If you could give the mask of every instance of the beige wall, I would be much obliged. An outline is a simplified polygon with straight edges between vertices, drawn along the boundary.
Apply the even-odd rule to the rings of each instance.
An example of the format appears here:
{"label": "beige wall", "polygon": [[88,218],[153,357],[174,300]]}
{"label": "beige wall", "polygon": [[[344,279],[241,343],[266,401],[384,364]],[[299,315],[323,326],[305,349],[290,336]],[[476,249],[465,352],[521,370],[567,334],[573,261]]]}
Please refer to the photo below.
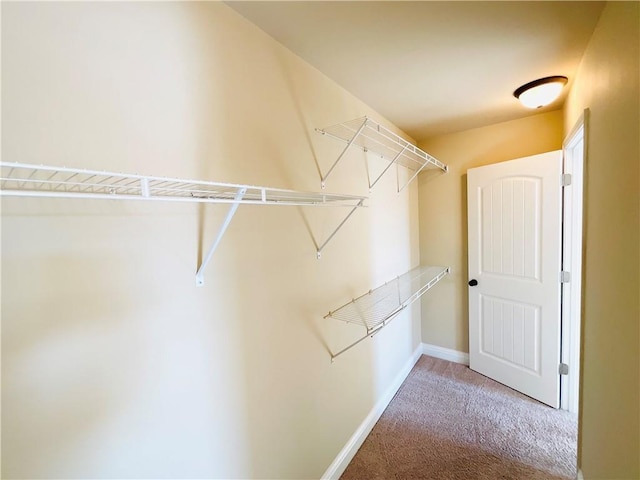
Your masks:
{"label": "beige wall", "polygon": [[[397,196],[394,175],[387,175],[371,195],[368,209],[356,213],[316,260],[314,242],[321,242],[346,214],[346,210],[241,206],[206,272],[204,288],[194,287],[200,252],[208,248],[226,211],[225,207],[106,201],[2,199],[2,475],[11,478],[319,478],[411,356],[420,341],[419,306],[396,319],[385,331],[355,347],[332,364],[325,344],[334,351],[359,337],[363,329],[322,318],[329,310],[419,264],[417,183]],[[319,191],[319,168],[325,172],[343,147],[315,133],[314,129],[374,112],[221,3],[4,3],[2,7],[2,160],[18,161]],[[327,191],[368,195],[362,152],[355,152],[332,173]]]}
{"label": "beige wall", "polygon": [[639,306],[639,245],[640,111],[639,78],[640,40],[639,36],[640,20],[639,3],[611,2],[605,8],[588,46],[565,106],[565,133],[569,132],[586,107],[590,110],[587,135],[585,247],[583,289],[583,354],[579,461],[586,479],[640,479],[639,453],[640,449],[639,340],[640,311]]}
{"label": "beige wall", "polygon": [[437,295],[425,295],[422,300],[422,336],[423,342],[468,353],[467,250],[467,240],[466,171],[471,168],[559,149],[562,143],[562,111],[558,110],[507,122],[427,139],[419,146],[449,166],[449,173],[436,178],[429,172],[421,174],[419,180],[420,254],[422,264],[443,264],[452,266],[452,273],[442,281]]}

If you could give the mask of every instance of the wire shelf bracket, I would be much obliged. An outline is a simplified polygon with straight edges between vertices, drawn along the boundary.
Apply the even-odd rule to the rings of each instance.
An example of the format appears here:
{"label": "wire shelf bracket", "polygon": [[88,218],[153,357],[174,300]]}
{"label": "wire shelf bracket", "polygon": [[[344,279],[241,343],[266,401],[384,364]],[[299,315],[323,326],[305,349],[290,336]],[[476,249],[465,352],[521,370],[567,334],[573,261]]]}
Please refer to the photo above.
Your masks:
{"label": "wire shelf bracket", "polygon": [[328,313],[324,318],[331,318],[345,322],[363,326],[366,331],[365,335],[336,353],[331,352],[331,361],[355,346],[367,338],[374,335],[387,325],[398,315],[430,289],[450,272],[450,267],[430,266],[420,266],[380,286],[349,302],[335,310]]}
{"label": "wire shelf bracket", "polygon": [[196,273],[196,286],[204,286],[204,272],[227,229],[239,205],[247,190],[246,188],[239,188],[234,199],[235,200],[228,212],[213,243],[207,253]]}
{"label": "wire shelf bracket", "polygon": [[358,208],[365,207],[364,202],[368,197],[337,194],[303,192],[266,187],[140,175],[10,162],[0,162],[0,196],[57,198],[138,200],[229,204],[230,208],[214,240],[196,274],[196,286],[204,286],[204,272],[234,216],[240,204],[258,205],[346,207],[351,209],[346,217],[323,244],[316,250],[319,259],[323,249]]}
{"label": "wire shelf bracket", "polygon": [[373,188],[387,171],[394,165],[404,167],[413,172],[410,178],[404,185],[400,185],[399,174],[397,185],[398,193],[405,189],[418,175],[422,171],[427,168],[433,168],[448,172],[448,166],[373,120],[366,116],[321,129],[315,129],[321,134],[346,143],[345,147],[326,173],[321,175],[321,187],[325,188],[327,179],[352,146],[356,146],[365,152],[371,152],[390,162],[373,181],[368,173],[369,191]]}

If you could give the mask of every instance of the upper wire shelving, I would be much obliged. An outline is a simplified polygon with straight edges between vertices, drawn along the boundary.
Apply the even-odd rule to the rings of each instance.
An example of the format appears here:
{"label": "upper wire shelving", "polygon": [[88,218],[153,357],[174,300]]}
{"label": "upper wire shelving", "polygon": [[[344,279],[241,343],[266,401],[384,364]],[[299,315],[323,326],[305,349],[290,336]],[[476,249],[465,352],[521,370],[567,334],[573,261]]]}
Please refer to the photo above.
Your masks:
{"label": "upper wire shelving", "polygon": [[230,204],[230,209],[213,244],[199,268],[196,275],[196,282],[199,287],[204,284],[203,273],[237,209],[240,204],[305,206],[327,206],[346,207],[351,209],[347,215],[324,243],[316,249],[319,258],[322,250],[358,207],[363,207],[366,197],[349,195],[321,193],[312,193],[266,187],[196,180],[192,180],[71,168],[7,162],[0,162],[0,196],[97,199],[141,200]]}
{"label": "upper wire shelving", "polygon": [[440,161],[373,120],[366,116],[321,129],[316,129],[319,133],[344,142],[346,146],[327,172],[322,177],[322,188],[325,188],[326,180],[340,161],[345,155],[351,146],[357,146],[365,152],[371,152],[389,161],[389,163],[375,180],[368,179],[370,190],[393,165],[402,166],[414,172],[408,181],[401,187],[398,178],[398,192],[402,191],[418,174],[426,168],[435,168],[447,172],[449,167]]}
{"label": "upper wire shelving", "polygon": [[406,273],[363,295],[328,313],[324,318],[331,318],[365,327],[366,333],[363,337],[336,353],[331,353],[332,360],[356,345],[385,326],[406,308],[447,275],[450,271],[450,267],[436,266],[422,266],[413,269]]}

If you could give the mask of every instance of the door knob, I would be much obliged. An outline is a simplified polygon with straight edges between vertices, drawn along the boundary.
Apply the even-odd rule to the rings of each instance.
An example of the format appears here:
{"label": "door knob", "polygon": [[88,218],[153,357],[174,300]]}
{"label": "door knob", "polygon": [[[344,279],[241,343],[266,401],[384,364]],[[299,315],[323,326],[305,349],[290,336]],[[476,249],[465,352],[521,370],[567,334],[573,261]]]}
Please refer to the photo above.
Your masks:
{"label": "door knob", "polygon": [[471,287],[478,285],[478,281],[475,279],[473,279],[468,282],[469,286],[473,286]]}

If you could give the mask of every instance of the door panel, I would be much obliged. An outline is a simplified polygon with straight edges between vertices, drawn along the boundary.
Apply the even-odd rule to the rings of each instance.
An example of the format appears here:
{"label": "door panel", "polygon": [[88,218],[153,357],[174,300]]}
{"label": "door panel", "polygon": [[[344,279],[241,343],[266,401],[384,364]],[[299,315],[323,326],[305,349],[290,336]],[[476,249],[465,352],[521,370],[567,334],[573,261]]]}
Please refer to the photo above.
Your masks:
{"label": "door panel", "polygon": [[482,201],[482,209],[480,213],[480,224],[485,226],[482,230],[482,254],[480,266],[482,273],[491,273],[503,276],[508,275],[539,280],[540,267],[539,242],[541,218],[540,200],[541,190],[541,178],[515,177],[498,180],[480,189]]}
{"label": "door panel", "polygon": [[558,407],[559,398],[560,290],[561,212],[561,163],[562,153],[558,151],[468,170],[469,278],[478,280],[477,286],[469,286],[470,367],[477,371],[554,407]]}
{"label": "door panel", "polygon": [[480,322],[482,335],[480,349],[480,353],[493,357],[498,360],[519,368],[528,370],[539,374],[540,370],[540,309],[534,306],[519,303],[484,295],[481,299],[481,315]]}

